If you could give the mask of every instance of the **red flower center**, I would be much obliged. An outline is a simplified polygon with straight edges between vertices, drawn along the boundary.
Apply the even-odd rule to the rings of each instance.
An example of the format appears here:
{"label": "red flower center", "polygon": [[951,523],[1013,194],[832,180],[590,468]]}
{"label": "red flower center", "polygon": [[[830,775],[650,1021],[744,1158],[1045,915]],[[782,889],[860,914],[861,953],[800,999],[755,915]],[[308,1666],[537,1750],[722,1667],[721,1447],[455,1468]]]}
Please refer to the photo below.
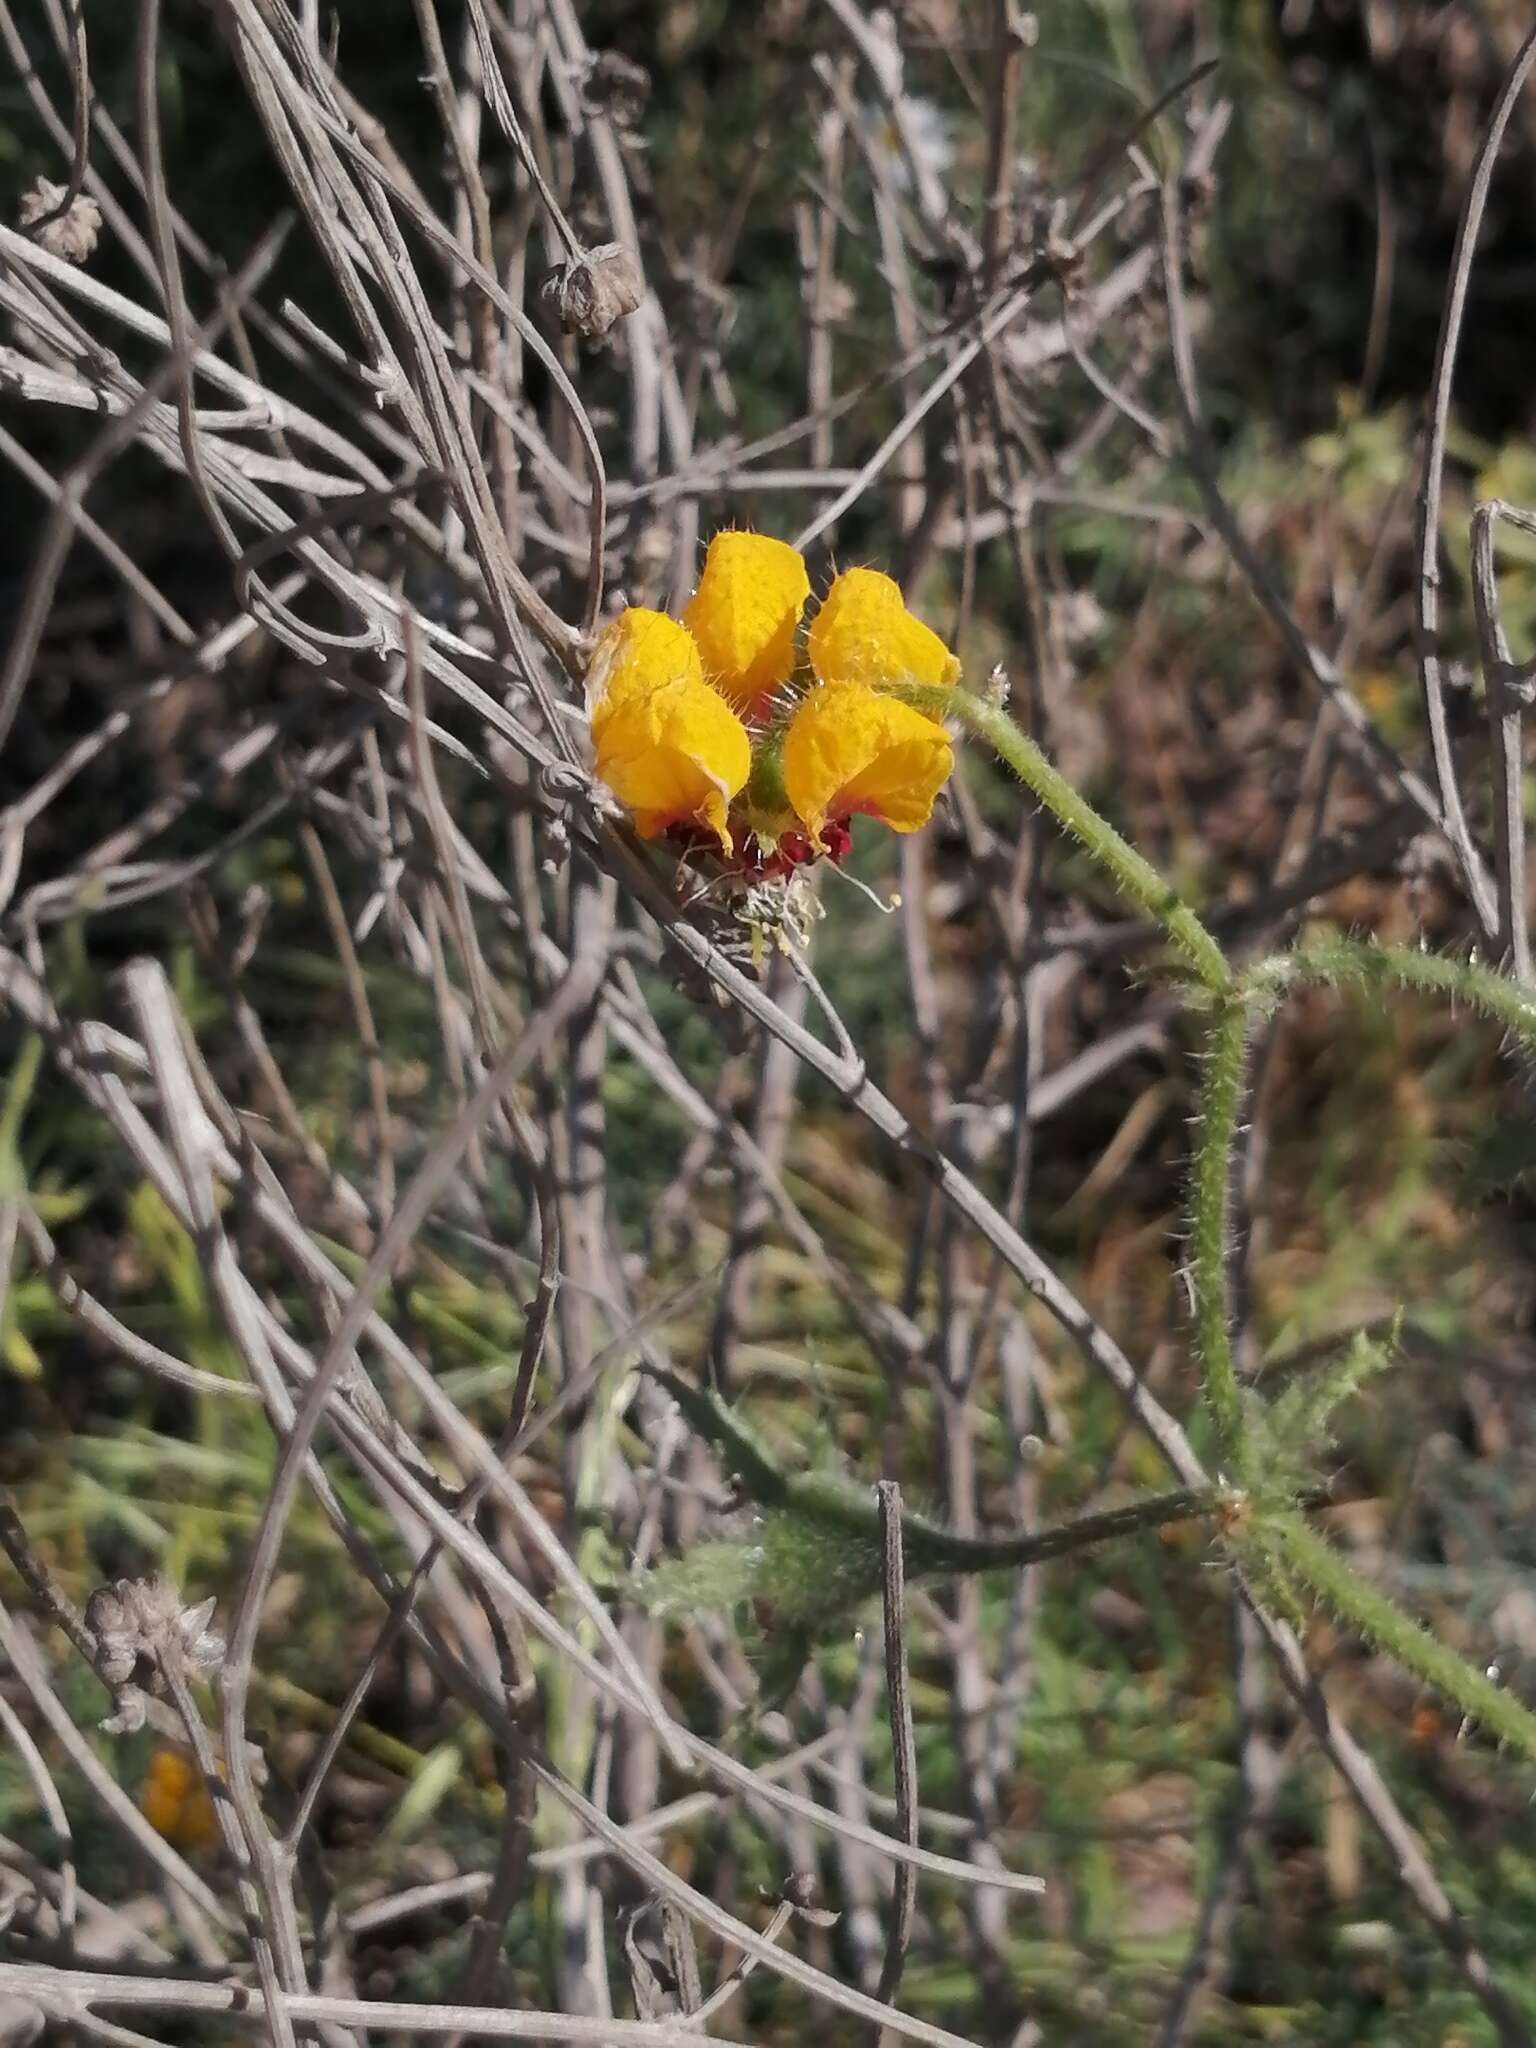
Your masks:
{"label": "red flower center", "polygon": [[[765,850],[749,831],[738,834],[738,852],[727,869],[751,881],[780,879],[823,858],[839,864],[852,848],[852,835],[847,819],[825,824],[822,830],[823,848],[817,848],[803,831],[786,831],[776,844]],[[682,856],[706,856],[711,865],[720,865],[720,845],[715,835],[692,823],[680,823],[670,829],[666,837]]]}

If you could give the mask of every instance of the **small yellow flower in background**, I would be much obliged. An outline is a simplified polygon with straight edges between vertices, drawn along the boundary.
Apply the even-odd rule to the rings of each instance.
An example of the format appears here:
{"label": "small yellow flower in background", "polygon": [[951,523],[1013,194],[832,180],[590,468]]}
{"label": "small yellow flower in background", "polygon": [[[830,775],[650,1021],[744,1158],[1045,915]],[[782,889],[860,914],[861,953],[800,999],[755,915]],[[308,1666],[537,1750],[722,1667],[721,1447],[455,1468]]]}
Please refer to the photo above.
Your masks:
{"label": "small yellow flower in background", "polygon": [[748,880],[787,875],[814,858],[841,859],[849,847],[848,820],[866,814],[905,834],[922,826],[953,767],[953,753],[941,722],[887,693],[903,684],[949,687],[959,680],[960,664],[941,639],[908,610],[898,584],[880,572],[856,567],[836,577],[806,630],[801,664],[801,623],[812,589],[799,552],[770,536],[725,530],[711,540],[698,586],[680,623],[655,610],[629,607],[598,638],[586,689],[597,773],[648,839],[671,833],[696,849],[700,832],[717,847],[728,872]]}
{"label": "small yellow flower in background", "polygon": [[152,1827],[178,1850],[195,1851],[211,1848],[218,1839],[218,1828],[211,1797],[192,1756],[186,1750],[164,1743],[152,1750],[137,1803]]}
{"label": "small yellow flower in background", "polygon": [[786,792],[814,847],[822,847],[824,827],[856,815],[871,815],[901,834],[917,830],[929,819],[935,798],[953,771],[953,751],[942,727],[919,711],[859,681],[821,684],[808,695],[793,717],[784,742],[783,773]]}
{"label": "small yellow flower in background", "polygon": [[747,731],[725,700],[706,684],[687,676],[646,683],[636,680],[602,700],[591,715],[598,774],[632,815],[641,837],[652,838],[677,827],[700,826],[713,835],[728,858],[735,844],[727,821],[730,803],[746,784],[751,770],[751,746]]}
{"label": "small yellow flower in background", "polygon": [[706,676],[745,718],[757,717],[771,709],[775,693],[788,681],[795,665],[799,622],[811,589],[803,558],[792,546],[771,537],[743,531],[722,531],[711,539],[697,590],[685,610],[683,623],[697,644]]}
{"label": "small yellow flower in background", "polygon": [[855,567],[837,576],[812,622],[807,637],[807,654],[816,677],[823,683],[859,681],[873,686],[905,681],[934,686],[952,686],[960,679],[960,664],[938,635],[908,611],[899,586],[882,572]]}

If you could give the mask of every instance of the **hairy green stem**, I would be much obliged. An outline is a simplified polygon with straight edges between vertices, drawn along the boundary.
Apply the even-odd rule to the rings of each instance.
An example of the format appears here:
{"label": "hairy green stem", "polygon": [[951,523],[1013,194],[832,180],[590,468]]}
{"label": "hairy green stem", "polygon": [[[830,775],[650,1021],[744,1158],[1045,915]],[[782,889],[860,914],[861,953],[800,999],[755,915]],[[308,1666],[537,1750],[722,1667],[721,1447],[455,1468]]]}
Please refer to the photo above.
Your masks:
{"label": "hairy green stem", "polygon": [[1164,929],[1205,988],[1220,994],[1231,988],[1234,973],[1216,940],[1160,873],[1105,820],[1047,759],[1040,748],[1003,709],[964,689],[913,685],[904,685],[891,692],[931,715],[952,717],[987,744],[1019,777],[1060,824],[1113,879],[1118,888]]}
{"label": "hairy green stem", "polygon": [[1499,1737],[1536,1759],[1536,1713],[1456,1653],[1380,1591],[1354,1572],[1337,1549],[1312,1531],[1299,1514],[1276,1511],[1253,1519],[1248,1539],[1294,1579],[1302,1582],[1345,1623]]}
{"label": "hairy green stem", "polygon": [[1536,993],[1483,965],[1401,946],[1340,937],[1303,943],[1294,950],[1261,963],[1246,973],[1245,984],[1256,994],[1281,994],[1293,986],[1308,985],[1371,990],[1392,988],[1458,999],[1516,1035],[1526,1047],[1536,1052]]}
{"label": "hairy green stem", "polygon": [[965,1535],[944,1528],[919,1514],[904,1514],[902,1522],[908,1577],[1015,1569],[1176,1523],[1215,1515],[1229,1496],[1219,1487],[1175,1490],[1137,1500],[1119,1508],[1081,1516],[1041,1530],[991,1538]]}
{"label": "hairy green stem", "polygon": [[1231,1182],[1252,1017],[1247,1000],[1235,995],[1218,1004],[1205,1049],[1205,1068],[1190,1179],[1190,1277],[1195,1341],[1205,1398],[1215,1424],[1223,1463],[1235,1479],[1246,1480],[1242,1395],[1231,1341],[1228,1272],[1231,1231]]}
{"label": "hairy green stem", "polygon": [[[919,1513],[904,1510],[900,1521],[908,1576],[941,1575],[1019,1568],[1173,1523],[1214,1515],[1230,1497],[1225,1489],[1216,1486],[1171,1491],[1043,1529],[991,1538],[956,1532]],[[659,1367],[641,1367],[670,1391],[695,1431],[712,1445],[742,1489],[759,1506],[773,1508],[869,1544],[873,1566],[881,1535],[878,1502],[873,1492],[826,1474],[788,1472],[776,1463],[754,1433],[712,1389],[701,1388]]]}

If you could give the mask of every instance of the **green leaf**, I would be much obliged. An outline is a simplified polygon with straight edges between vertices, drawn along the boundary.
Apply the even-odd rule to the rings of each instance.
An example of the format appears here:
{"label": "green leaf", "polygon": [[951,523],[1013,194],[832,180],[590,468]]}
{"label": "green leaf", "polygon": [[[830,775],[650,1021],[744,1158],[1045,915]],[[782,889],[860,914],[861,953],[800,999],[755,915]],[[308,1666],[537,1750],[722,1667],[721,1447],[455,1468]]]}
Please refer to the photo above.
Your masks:
{"label": "green leaf", "polygon": [[434,1816],[462,1774],[464,1762],[462,1753],[456,1744],[448,1743],[430,1751],[416,1773],[386,1826],[385,1836],[392,1841],[403,1842],[418,1834]]}

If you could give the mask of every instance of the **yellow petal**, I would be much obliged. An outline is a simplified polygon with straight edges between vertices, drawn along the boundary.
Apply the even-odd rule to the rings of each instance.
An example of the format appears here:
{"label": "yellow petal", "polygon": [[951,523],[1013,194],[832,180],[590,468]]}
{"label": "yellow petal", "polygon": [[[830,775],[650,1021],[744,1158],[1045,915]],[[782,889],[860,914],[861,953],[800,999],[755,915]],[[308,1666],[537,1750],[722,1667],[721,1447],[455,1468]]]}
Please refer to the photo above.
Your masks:
{"label": "yellow petal", "polygon": [[186,1851],[209,1848],[219,1837],[211,1796],[191,1755],[171,1745],[159,1745],[151,1753],[139,1797],[140,1809],[153,1828],[175,1846]]}
{"label": "yellow petal", "polygon": [[857,681],[821,685],[810,692],[791,722],[784,743],[783,770],[786,793],[814,843],[820,842],[823,825],[857,814],[873,815],[901,834],[914,831],[928,820],[936,795],[953,770],[953,753],[942,727],[918,711]]}
{"label": "yellow petal", "polygon": [[695,678],[628,687],[604,700],[593,714],[596,772],[631,813],[641,837],[654,838],[674,826],[698,823],[714,833],[726,855],[733,851],[727,816],[730,802],[746,783],[751,769],[751,746],[745,727],[719,693]]}
{"label": "yellow petal", "polygon": [[661,682],[681,679],[702,682],[703,677],[698,648],[685,628],[662,612],[631,606],[617,616],[599,637],[587,675],[587,702],[594,714],[603,703],[636,689],[650,688]]}
{"label": "yellow petal", "polygon": [[833,582],[808,631],[807,649],[812,668],[821,683],[856,681],[875,686],[911,681],[933,686],[950,686],[959,680],[960,664],[938,635],[908,611],[898,585],[889,577],[866,567],[844,571]]}
{"label": "yellow petal", "polygon": [[711,539],[699,585],[684,614],[684,622],[698,646],[706,675],[746,717],[761,711],[793,671],[798,624],[811,587],[800,553],[782,541],[752,532],[722,531]]}

